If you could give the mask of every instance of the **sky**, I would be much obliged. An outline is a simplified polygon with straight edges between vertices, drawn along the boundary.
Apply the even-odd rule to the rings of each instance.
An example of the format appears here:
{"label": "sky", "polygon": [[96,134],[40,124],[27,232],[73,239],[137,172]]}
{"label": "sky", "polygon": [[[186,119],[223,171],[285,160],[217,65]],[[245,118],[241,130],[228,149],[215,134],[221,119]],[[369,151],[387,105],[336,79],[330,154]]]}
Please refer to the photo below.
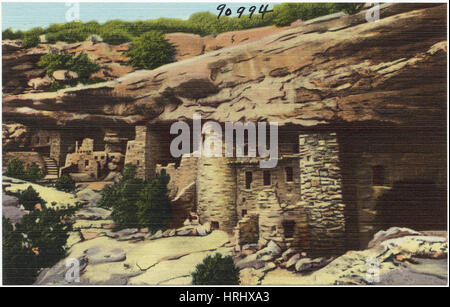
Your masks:
{"label": "sky", "polygon": [[[104,2],[100,3],[90,2],[79,2],[80,19],[83,23],[94,20],[103,23],[109,20],[120,19],[128,21],[145,20],[156,19],[161,17],[186,19],[192,14],[198,12],[209,11],[214,14],[218,14],[217,8],[222,2],[202,2],[198,3],[186,2],[182,3],[172,2],[159,3],[131,2],[126,3],[120,2]],[[45,27],[55,23],[66,23],[66,12],[72,8],[64,2],[2,2],[2,29],[12,28],[14,30],[28,30],[35,27]],[[249,7],[254,4],[259,8],[260,3],[244,3],[234,2],[232,3],[226,3],[227,7],[234,8],[234,11],[241,6]],[[269,3],[269,9],[272,9],[274,3]]]}

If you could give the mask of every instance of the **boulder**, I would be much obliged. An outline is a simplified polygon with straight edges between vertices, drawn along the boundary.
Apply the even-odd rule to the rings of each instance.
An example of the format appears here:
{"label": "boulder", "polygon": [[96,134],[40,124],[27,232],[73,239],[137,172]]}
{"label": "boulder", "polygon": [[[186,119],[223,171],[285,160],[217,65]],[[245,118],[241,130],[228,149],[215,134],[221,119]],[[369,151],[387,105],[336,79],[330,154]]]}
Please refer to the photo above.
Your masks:
{"label": "boulder", "polygon": [[303,258],[299,260],[298,260],[295,265],[295,270],[298,272],[303,272],[309,270],[313,267],[313,261],[309,258]]}
{"label": "boulder", "polygon": [[18,201],[18,198],[16,197],[5,194],[3,194],[2,197],[2,215],[6,218],[10,219],[12,223],[16,224],[16,223],[20,222],[23,216],[27,214],[26,211],[21,208]]}
{"label": "boulder", "polygon": [[109,210],[97,207],[85,207],[87,208],[83,208],[76,213],[75,216],[76,219],[95,220],[104,220],[109,218],[111,214],[111,211]]}
{"label": "boulder", "polygon": [[78,79],[78,74],[75,72],[67,70],[57,70],[53,72],[52,77],[57,81],[66,82]]}
{"label": "boulder", "polygon": [[19,207],[19,202],[17,197],[5,194],[2,194],[2,206],[5,207]]}
{"label": "boulder", "polygon": [[286,263],[286,265],[285,265],[287,269],[295,268],[296,263],[297,263],[300,258],[300,254],[296,254],[291,257],[290,258]]}
{"label": "boulder", "polygon": [[281,254],[281,249],[277,244],[272,241],[270,241],[267,246],[256,253],[257,258],[260,258],[264,256],[270,256],[270,259],[274,259],[275,258]]}
{"label": "boulder", "polygon": [[297,250],[293,248],[290,248],[288,249],[282,253],[281,258],[282,256],[282,260],[287,261],[289,259],[298,252]]}
{"label": "boulder", "polygon": [[85,188],[80,191],[76,193],[77,198],[82,201],[86,202],[88,205],[89,206],[96,206],[101,199],[102,197],[100,193],[96,192],[89,188]]}
{"label": "boulder", "polygon": [[151,240],[158,239],[162,237],[163,237],[163,233],[162,230],[159,230],[156,232],[152,235],[151,235],[149,239]]}
{"label": "boulder", "polygon": [[420,236],[422,233],[416,231],[408,228],[394,227],[392,227],[386,230],[382,230],[376,233],[373,238],[368,244],[368,248],[372,248],[384,241],[391,239],[414,235]]}
{"label": "boulder", "polygon": [[265,266],[266,265],[265,261],[261,260],[262,259],[257,259],[257,255],[256,254],[252,254],[236,262],[236,267],[240,270],[247,268],[250,268],[259,269]]}
{"label": "boulder", "polygon": [[199,225],[195,228],[199,236],[204,236],[210,233],[211,232],[211,228],[209,223],[204,223],[206,224]]}
{"label": "boulder", "polygon": [[49,88],[51,84],[51,79],[46,75],[45,77],[41,78],[34,78],[29,80],[28,82],[28,86],[29,86],[36,90],[43,90]]}

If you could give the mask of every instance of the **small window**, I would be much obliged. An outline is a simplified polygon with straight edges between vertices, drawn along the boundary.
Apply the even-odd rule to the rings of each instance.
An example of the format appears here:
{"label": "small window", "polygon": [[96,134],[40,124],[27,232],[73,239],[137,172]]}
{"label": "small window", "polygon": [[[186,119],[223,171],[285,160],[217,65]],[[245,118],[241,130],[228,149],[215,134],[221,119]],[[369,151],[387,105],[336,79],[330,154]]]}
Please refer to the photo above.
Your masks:
{"label": "small window", "polygon": [[242,210],[242,216],[245,216],[247,214],[247,210],[243,209],[245,210]]}
{"label": "small window", "polygon": [[294,235],[295,225],[295,221],[291,220],[286,220],[282,222],[282,225],[284,230],[284,234],[285,238],[292,238]]}
{"label": "small window", "polygon": [[263,174],[263,181],[265,186],[271,185],[271,176],[270,171],[264,171]]}
{"label": "small window", "polygon": [[50,137],[47,137],[47,143],[51,142],[50,141]]}
{"label": "small window", "polygon": [[293,168],[291,167],[287,167],[285,168],[286,182],[293,182]]}
{"label": "small window", "polygon": [[219,229],[219,222],[215,221],[212,221],[211,224],[211,228],[214,229]]}
{"label": "small window", "polygon": [[138,165],[139,167],[140,162],[138,159],[136,162],[137,167]]}
{"label": "small window", "polygon": [[245,172],[245,183],[246,189],[250,189],[251,188],[252,178],[252,172],[248,171],[249,172]]}
{"label": "small window", "polygon": [[373,167],[372,168],[372,184],[375,185],[380,186],[385,184],[385,170],[383,166],[378,165]]}
{"label": "small window", "polygon": [[88,166],[89,164],[89,160],[85,160],[85,166]]}
{"label": "small window", "polygon": [[94,159],[97,160],[98,158],[98,156],[95,156]]}
{"label": "small window", "polygon": [[101,156],[101,160],[105,159],[104,158],[104,156]]}

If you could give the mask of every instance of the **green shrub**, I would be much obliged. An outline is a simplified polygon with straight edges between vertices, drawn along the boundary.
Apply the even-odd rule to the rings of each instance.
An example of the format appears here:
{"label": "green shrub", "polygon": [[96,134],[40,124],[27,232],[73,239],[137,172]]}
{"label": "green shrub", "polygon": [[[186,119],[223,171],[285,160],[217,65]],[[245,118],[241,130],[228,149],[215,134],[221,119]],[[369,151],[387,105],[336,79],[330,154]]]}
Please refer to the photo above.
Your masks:
{"label": "green shrub", "polygon": [[44,174],[37,164],[33,163],[27,168],[27,169],[25,173],[25,180],[28,181],[32,182],[36,182],[44,178]]}
{"label": "green shrub", "polygon": [[31,211],[34,210],[34,206],[39,203],[43,206],[44,206],[46,202],[41,198],[39,194],[32,186],[28,186],[25,190],[20,193],[18,197],[19,204],[23,205],[24,208]]}
{"label": "green shrub", "polygon": [[3,284],[10,285],[28,285],[32,284],[37,276],[39,268],[36,255],[32,251],[30,247],[24,241],[24,236],[19,232],[14,230],[11,221],[3,216],[2,221],[2,270]]}
{"label": "green shrub", "polygon": [[66,243],[69,236],[69,232],[72,231],[72,223],[68,217],[74,213],[77,208],[70,208],[72,209],[62,210],[45,209],[42,211],[34,211],[23,217],[22,221],[16,225],[15,230],[10,221],[3,217],[2,233],[3,259],[3,283],[11,285],[26,284],[33,284],[37,276],[40,269],[51,267],[66,255]]}
{"label": "green shrub", "polygon": [[14,32],[11,28],[5,29],[7,30],[2,31],[2,39],[5,40],[7,39],[12,40],[23,39],[23,38],[24,35],[22,31],[18,31]]}
{"label": "green shrub", "polygon": [[275,26],[287,26],[293,22],[299,19],[304,20],[302,21],[311,19],[325,15],[334,13],[339,11],[333,3],[285,3],[274,6],[274,13],[275,17],[273,19]]}
{"label": "green shrub", "polygon": [[[52,78],[53,73],[58,70],[67,70],[76,72],[78,75],[78,80],[83,83],[88,82],[89,77],[101,68],[96,64],[91,61],[86,53],[83,52],[75,56],[68,54],[46,54],[42,56],[38,62],[38,66],[44,68],[48,76]],[[51,88],[53,90],[57,90],[63,87],[59,83],[53,80]]]}
{"label": "green shrub", "polygon": [[36,182],[44,178],[44,174],[40,168],[34,163],[33,163],[25,170],[24,166],[22,161],[17,158],[13,158],[8,160],[7,165],[7,170],[5,174],[7,176],[12,177],[23,180],[32,182]]}
{"label": "green shrub", "polygon": [[64,175],[57,179],[55,183],[55,188],[58,190],[66,192],[73,192],[76,188],[75,182],[73,181],[71,177],[65,174]]}
{"label": "green shrub", "polygon": [[7,165],[6,176],[15,178],[20,179],[26,178],[25,177],[25,171],[24,166],[22,161],[17,158],[12,158],[8,160]]}
{"label": "green shrub", "polygon": [[106,29],[102,31],[100,35],[104,43],[105,42],[113,45],[117,45],[125,43],[131,41],[132,37],[127,31],[119,29],[112,29],[110,30]]}
{"label": "green shrub", "polygon": [[233,260],[231,256],[227,256],[223,257],[218,253],[213,256],[208,256],[204,259],[202,263],[197,265],[195,270],[192,274],[193,282],[194,285],[239,285],[240,281],[239,274],[239,270],[235,266]]}
{"label": "green shrub", "polygon": [[130,57],[129,64],[135,67],[146,69],[155,69],[165,64],[173,62],[175,57],[175,49],[164,37],[163,32],[157,31],[150,31],[132,40],[130,48],[125,55]]}
{"label": "green shrub", "polygon": [[23,39],[22,43],[23,47],[28,48],[34,47],[38,45],[40,41],[39,36],[34,34],[26,34]]}
{"label": "green shrub", "polygon": [[169,181],[170,177],[164,173],[156,175],[156,177],[150,181],[146,182],[135,178],[136,166],[127,163],[122,172],[122,181],[106,187],[101,191],[102,197],[100,201],[99,206],[112,209],[111,216],[115,224],[115,229],[148,227],[153,232],[166,227],[165,224],[171,217],[170,199],[168,197],[168,190],[167,185]]}
{"label": "green shrub", "polygon": [[148,227],[150,232],[155,232],[166,227],[166,224],[172,215],[171,208],[171,203],[169,198],[167,185],[170,179],[170,177],[163,172],[157,175],[154,179],[146,184],[139,194],[139,199],[137,202],[137,208],[138,210],[137,214],[141,227]]}
{"label": "green shrub", "polygon": [[39,267],[43,268],[52,266],[62,258],[65,256],[66,250],[65,245],[69,236],[69,232],[72,231],[72,223],[67,220],[67,216],[72,215],[75,209],[57,210],[48,208],[41,211],[34,211],[29,214],[24,216],[22,220],[17,226],[17,231],[26,234],[27,240],[29,246],[37,249],[38,253],[37,260]]}

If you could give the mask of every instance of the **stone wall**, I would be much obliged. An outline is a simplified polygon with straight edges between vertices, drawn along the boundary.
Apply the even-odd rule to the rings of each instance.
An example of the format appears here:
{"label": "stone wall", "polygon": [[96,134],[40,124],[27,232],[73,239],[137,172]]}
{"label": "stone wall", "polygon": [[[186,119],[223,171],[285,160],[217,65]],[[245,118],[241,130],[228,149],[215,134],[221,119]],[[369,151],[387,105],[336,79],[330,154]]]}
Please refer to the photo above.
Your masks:
{"label": "stone wall", "polygon": [[199,216],[200,223],[209,222],[214,226],[215,222],[219,224],[220,229],[232,234],[237,222],[236,201],[236,177],[234,167],[229,164],[233,160],[232,158],[212,157],[202,157],[198,159],[197,188],[197,212]]}
{"label": "stone wall", "polygon": [[154,133],[146,126],[136,126],[136,135],[134,140],[128,141],[127,146],[125,160],[125,164],[129,163],[136,165],[136,177],[146,180],[152,178],[155,174],[157,161],[160,155],[158,134]]}
{"label": "stone wall", "polygon": [[159,164],[156,165],[156,173],[160,173],[163,169],[170,176],[170,180],[168,186],[170,191],[169,195],[172,200],[185,188],[192,183],[196,181],[197,175],[197,158],[190,155],[183,155],[178,166],[176,166],[176,163],[169,163],[166,167]]}
{"label": "stone wall", "polygon": [[309,233],[309,240],[311,243],[311,251],[318,256],[338,255],[345,251],[345,219],[344,214],[345,206],[343,202],[342,193],[341,173],[339,155],[339,148],[336,133],[332,132],[314,132],[299,135],[300,164],[301,174],[301,186],[302,200],[308,215]]}
{"label": "stone wall", "polygon": [[[237,158],[235,163],[237,180],[237,198],[236,202],[238,218],[243,216],[242,212],[248,211],[246,212],[254,211],[258,208],[257,197],[260,192],[269,187],[264,185],[263,171],[270,172],[271,186],[275,187],[281,202],[291,205],[295,204],[301,199],[300,190],[300,172],[298,160],[298,157],[293,157],[291,158],[279,158],[276,168],[266,169],[259,168],[259,162],[251,163],[245,163],[246,158]],[[251,171],[252,177],[252,181],[248,190],[246,186],[246,173]],[[288,182],[286,176],[286,168],[288,167],[292,168],[292,181]]]}
{"label": "stone wall", "polygon": [[269,187],[258,193],[257,200],[258,205],[257,210],[259,214],[259,244],[264,245],[271,241],[273,241],[283,248],[294,248],[302,251],[309,252],[310,248],[309,243],[307,217],[305,211],[301,202],[289,205],[279,200],[278,194],[273,187]]}
{"label": "stone wall", "polygon": [[252,244],[257,244],[259,239],[259,218],[258,214],[247,214],[239,221],[235,229],[235,243],[239,245]]}

